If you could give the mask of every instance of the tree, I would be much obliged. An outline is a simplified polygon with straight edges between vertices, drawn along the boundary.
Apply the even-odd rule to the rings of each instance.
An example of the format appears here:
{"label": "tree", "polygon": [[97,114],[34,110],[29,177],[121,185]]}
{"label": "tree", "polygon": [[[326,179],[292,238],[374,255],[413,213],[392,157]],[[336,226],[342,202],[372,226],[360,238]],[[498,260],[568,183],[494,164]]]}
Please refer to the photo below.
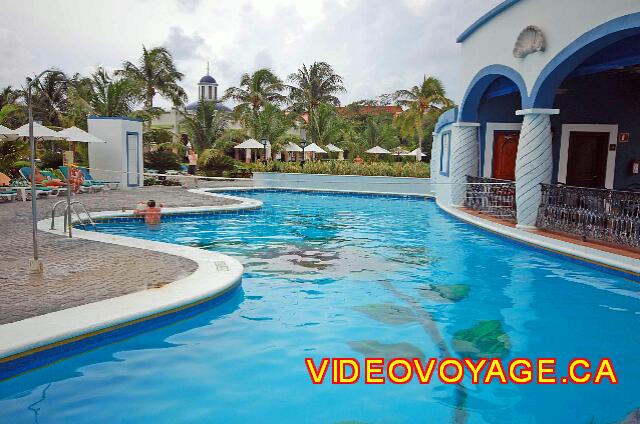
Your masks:
{"label": "tree", "polygon": [[424,76],[423,81],[419,86],[415,86],[408,90],[400,90],[395,92],[393,96],[397,104],[407,108],[405,111],[396,118],[396,122],[401,134],[407,137],[418,137],[418,147],[423,147],[424,136],[427,132],[425,127],[432,121],[433,125],[441,113],[453,106],[453,102],[446,97],[446,93],[442,82],[436,78]]}
{"label": "tree", "polygon": [[217,103],[213,101],[205,101],[201,100],[195,110],[195,114],[191,114],[186,111],[181,111],[183,118],[180,124],[183,129],[188,135],[194,149],[199,153],[206,149],[218,147],[216,142],[222,135],[229,120],[229,116],[228,112],[216,110]]}
{"label": "tree", "polygon": [[293,111],[300,113],[308,112],[309,115],[313,114],[320,104],[324,103],[335,106],[339,106],[340,102],[337,95],[346,92],[343,82],[342,77],[334,72],[333,68],[327,62],[315,62],[309,67],[303,65],[296,73],[292,73],[288,78],[290,85],[286,85],[289,92],[289,100]]}
{"label": "tree", "polygon": [[29,156],[29,145],[24,138],[19,138],[16,140],[0,138],[0,172],[8,173],[11,167],[19,160],[25,157]]}
{"label": "tree", "polygon": [[286,97],[280,93],[285,89],[283,82],[269,69],[263,68],[257,70],[252,74],[244,73],[240,80],[240,87],[231,87],[227,89],[222,99],[223,101],[229,99],[238,102],[238,105],[234,108],[236,112],[242,113],[250,109],[255,116],[266,104],[280,105],[286,101]]}
{"label": "tree", "polygon": [[181,81],[184,75],[177,70],[170,53],[165,47],[155,47],[149,50],[143,45],[142,48],[142,53],[136,65],[128,61],[124,62],[122,70],[117,71],[118,74],[140,83],[143,91],[144,105],[145,110],[149,110],[153,108],[153,99],[157,93],[163,97],[170,100],[176,107],[182,105],[186,101],[187,97],[185,92],[178,82]]}
{"label": "tree", "polygon": [[275,105],[270,103],[266,103],[261,111],[256,114],[250,111],[246,111],[241,117],[241,121],[249,136],[258,140],[264,138],[268,139],[271,144],[272,151],[277,151],[281,145],[282,137],[293,124],[291,118],[287,115]]}
{"label": "tree", "polygon": [[333,106],[322,103],[309,115],[309,121],[305,126],[308,136],[312,142],[324,145],[337,142],[340,136],[340,120]]}
{"label": "tree", "polygon": [[74,90],[77,90],[79,101],[84,100],[89,107],[91,113],[101,116],[130,116],[134,111],[135,107],[142,99],[140,91],[141,84],[137,81],[129,78],[117,75],[113,77],[103,68],[99,67],[96,71],[90,78],[79,80],[75,86]]}
{"label": "tree", "polygon": [[[33,86],[32,95],[32,100],[33,116],[36,121],[40,121],[45,125],[57,127],[66,127],[66,122],[65,115],[68,106],[67,97],[67,76],[61,71],[49,72]],[[27,93],[22,93],[25,98]]]}

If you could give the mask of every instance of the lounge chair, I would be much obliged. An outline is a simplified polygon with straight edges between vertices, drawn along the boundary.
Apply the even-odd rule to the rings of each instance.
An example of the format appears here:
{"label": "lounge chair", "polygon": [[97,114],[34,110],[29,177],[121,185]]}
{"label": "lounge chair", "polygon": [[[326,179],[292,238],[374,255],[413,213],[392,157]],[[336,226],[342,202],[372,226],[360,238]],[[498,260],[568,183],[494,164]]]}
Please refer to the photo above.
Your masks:
{"label": "lounge chair", "polygon": [[17,191],[12,189],[4,189],[0,188],[0,200],[7,201],[12,201],[16,199],[17,195]]}
{"label": "lounge chair", "polygon": [[116,189],[119,185],[119,181],[106,181],[98,180],[94,179],[90,172],[88,168],[83,167],[79,167],[79,168],[83,174],[85,181],[87,181],[93,184],[94,185],[101,185],[106,187],[107,188],[112,188]]}
{"label": "lounge chair", "polygon": [[[104,185],[98,184],[94,184],[89,181],[85,180],[82,184],[79,189],[80,192],[84,192],[93,191],[93,192],[100,191],[104,188]],[[60,170],[64,177],[65,181],[68,179],[68,167],[66,166],[60,166],[58,169]]]}
{"label": "lounge chair", "polygon": [[[12,181],[10,177],[0,171],[0,191],[11,192],[11,191],[19,193],[22,201],[26,201],[31,193],[31,188],[29,182],[25,179],[20,180],[24,185],[19,185]],[[54,189],[43,187],[37,187],[37,195],[44,196],[48,196]]]}
{"label": "lounge chair", "polygon": [[[56,197],[62,192],[66,192],[66,187],[62,186],[46,186],[39,184],[36,185],[38,195]],[[22,167],[19,171],[20,175],[29,183],[31,182],[31,167]],[[43,175],[41,171],[42,176]]]}

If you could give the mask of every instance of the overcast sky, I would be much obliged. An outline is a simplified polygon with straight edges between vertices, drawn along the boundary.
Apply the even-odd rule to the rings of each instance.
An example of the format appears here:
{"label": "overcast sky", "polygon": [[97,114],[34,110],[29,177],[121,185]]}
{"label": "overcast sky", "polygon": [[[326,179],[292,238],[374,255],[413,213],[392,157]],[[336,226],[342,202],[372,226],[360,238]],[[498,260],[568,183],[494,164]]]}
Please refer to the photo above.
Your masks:
{"label": "overcast sky", "polygon": [[[125,60],[136,61],[142,46],[164,45],[173,53],[179,70],[186,75],[182,84],[191,100],[197,97],[196,83],[206,70],[206,62],[211,61],[211,74],[218,80],[219,92],[239,83],[240,74],[269,66],[282,78],[295,71],[303,62],[326,61],[344,78],[348,93],[340,97],[344,104],[416,85],[425,74],[436,76],[443,81],[450,96],[457,101],[461,93],[458,84],[459,45],[454,42],[458,34],[501,0],[109,0],[2,0],[2,17],[0,24],[0,86],[22,84],[26,76],[52,66],[69,73],[90,74],[99,65],[115,70]],[[158,99],[158,105],[165,106],[166,102]]]}

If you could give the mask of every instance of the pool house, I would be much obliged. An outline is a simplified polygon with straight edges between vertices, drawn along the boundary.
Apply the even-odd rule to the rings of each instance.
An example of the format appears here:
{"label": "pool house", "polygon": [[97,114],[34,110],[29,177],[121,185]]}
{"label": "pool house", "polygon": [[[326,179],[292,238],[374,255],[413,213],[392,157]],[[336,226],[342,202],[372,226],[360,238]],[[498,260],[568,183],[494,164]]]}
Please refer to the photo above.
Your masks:
{"label": "pool house", "polygon": [[457,40],[461,47],[461,80],[463,96],[458,107],[443,114],[435,127],[431,166],[435,191],[441,205],[472,209],[488,218],[508,221],[519,228],[551,231],[631,248],[640,247],[640,56],[640,1],[616,0],[589,3],[589,13],[583,13],[583,0],[507,0],[488,12],[462,33]]}

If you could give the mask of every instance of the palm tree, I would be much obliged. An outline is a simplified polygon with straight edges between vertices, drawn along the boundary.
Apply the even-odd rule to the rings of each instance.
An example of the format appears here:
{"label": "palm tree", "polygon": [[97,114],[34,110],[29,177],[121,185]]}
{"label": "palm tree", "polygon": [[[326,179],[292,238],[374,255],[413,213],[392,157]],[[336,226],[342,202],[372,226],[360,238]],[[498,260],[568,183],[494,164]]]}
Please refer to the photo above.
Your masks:
{"label": "palm tree", "polygon": [[308,112],[311,116],[322,102],[334,106],[339,106],[340,104],[337,94],[346,92],[343,82],[342,77],[334,72],[333,68],[327,62],[315,62],[308,68],[304,64],[296,73],[292,73],[288,78],[290,85],[286,86],[289,91],[289,100],[291,104],[291,109],[299,113]]}
{"label": "palm tree", "polygon": [[124,77],[112,76],[103,68],[99,67],[90,78],[80,79],[74,85],[74,92],[76,92],[79,98],[78,103],[81,107],[81,100],[84,100],[92,113],[101,116],[130,116],[134,111],[135,107],[142,99],[140,82]]}
{"label": "palm tree", "polygon": [[445,89],[441,81],[434,77],[427,77],[425,75],[421,84],[413,87],[409,90],[400,90],[395,92],[393,96],[397,104],[407,108],[405,111],[396,118],[396,123],[400,131],[403,136],[414,137],[418,137],[418,147],[422,148],[426,128],[435,122],[441,113],[453,106],[453,101],[447,98]]}
{"label": "palm tree", "polygon": [[32,94],[33,115],[35,120],[39,120],[45,125],[60,127],[64,127],[66,123],[64,115],[67,109],[67,76],[61,71],[54,71],[46,74],[34,87]]}
{"label": "palm tree", "polygon": [[308,136],[312,142],[324,145],[336,142],[339,138],[341,128],[338,115],[333,107],[322,102],[309,116],[309,121],[305,126]]}
{"label": "palm tree", "polygon": [[227,89],[222,99],[223,101],[229,99],[238,102],[238,105],[234,108],[236,112],[242,112],[250,109],[255,116],[266,104],[280,105],[286,101],[286,97],[280,93],[286,88],[283,83],[270,69],[264,68],[257,70],[252,74],[244,73],[240,80],[240,87],[231,87]]}
{"label": "palm tree", "polygon": [[178,83],[185,76],[177,70],[170,53],[165,47],[155,47],[149,50],[143,45],[142,52],[137,65],[127,61],[123,63],[123,69],[116,73],[130,79],[140,82],[143,89],[144,105],[144,109],[149,110],[153,108],[153,99],[157,93],[163,97],[169,99],[176,107],[181,105],[186,101],[187,97],[185,91]]}
{"label": "palm tree", "polygon": [[275,105],[267,102],[259,113],[255,114],[253,112],[247,111],[242,115],[241,122],[246,129],[249,136],[258,139],[266,138],[270,142],[272,152],[278,152],[283,144],[284,136],[293,124],[292,119]]}
{"label": "palm tree", "polygon": [[191,142],[195,150],[199,153],[206,149],[219,147],[217,141],[222,135],[229,120],[229,114],[224,111],[220,111],[215,108],[217,102],[200,100],[194,114],[185,111],[181,111],[183,118],[180,124],[183,129],[188,135]]}

